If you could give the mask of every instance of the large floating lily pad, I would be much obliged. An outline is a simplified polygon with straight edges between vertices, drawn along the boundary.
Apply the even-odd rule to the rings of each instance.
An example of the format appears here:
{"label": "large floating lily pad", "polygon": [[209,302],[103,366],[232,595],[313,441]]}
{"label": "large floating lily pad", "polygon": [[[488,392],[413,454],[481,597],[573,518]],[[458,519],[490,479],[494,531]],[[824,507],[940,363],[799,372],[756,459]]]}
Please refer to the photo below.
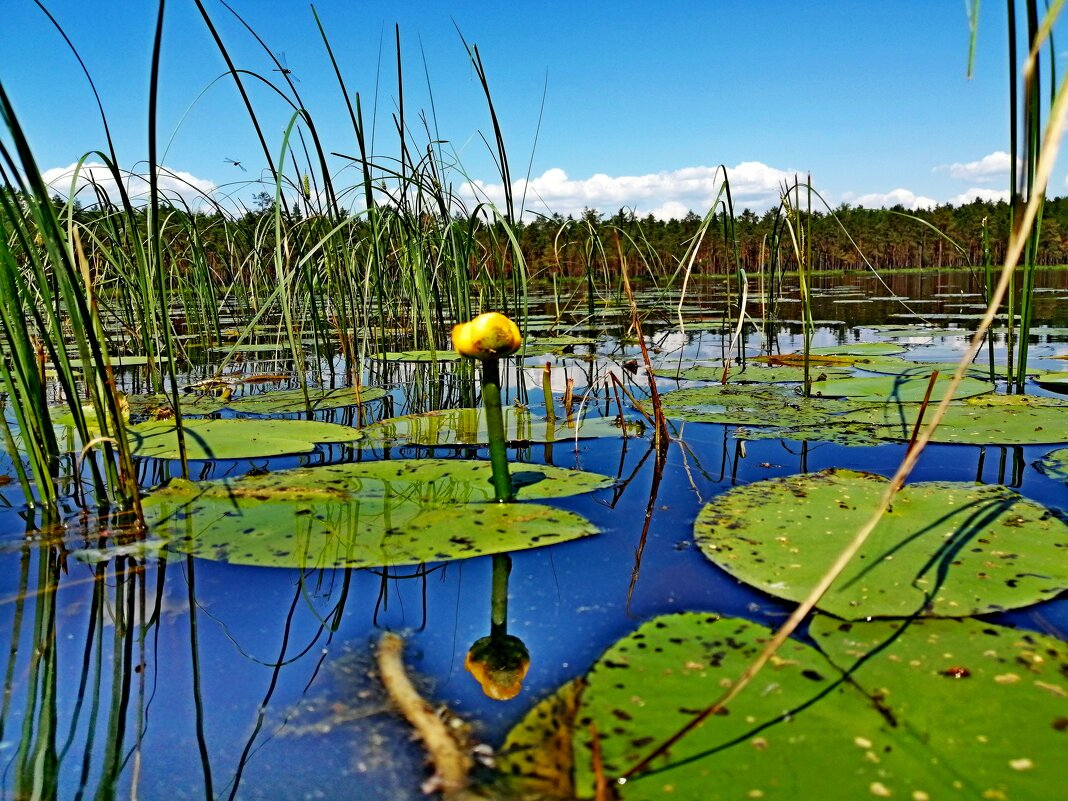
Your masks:
{"label": "large floating lily pad", "polygon": [[[962,400],[951,405],[933,435],[933,441],[944,443],[989,444],[1039,444],[1068,442],[1068,401],[1039,396],[987,394]],[[889,404],[855,411],[834,422],[838,426],[870,426],[883,439],[909,440],[918,414],[918,405]],[[925,419],[929,419],[933,407],[929,407]]]}
{"label": "large floating lily pad", "polygon": [[662,405],[667,415],[695,422],[721,423],[739,425],[784,427],[821,424],[837,415],[862,408],[865,404],[852,401],[827,398],[806,398],[788,388],[773,386],[708,386],[672,391],[661,395]]}
{"label": "large floating lily pad", "polygon": [[[144,498],[145,515],[155,535],[172,538],[176,547],[201,557],[241,564],[303,568],[377,566],[447,560],[547,545],[595,533],[595,526],[576,514],[534,503],[494,503],[490,463],[426,459],[330,465],[216,482],[174,482]],[[609,486],[611,477],[540,465],[515,465],[512,474],[519,501],[566,496]]]}
{"label": "large floating lily pad", "polygon": [[[194,419],[182,421],[188,458],[201,460],[216,459],[245,459],[311,452],[317,443],[335,443],[352,442],[361,435],[358,431],[350,427],[315,421],[291,420]],[[179,459],[177,432],[174,421],[151,421],[130,426],[127,430],[135,456],[174,459]]]}
{"label": "large floating lily pad", "polygon": [[[923,401],[929,385],[929,375],[903,375],[842,378],[813,382],[811,389],[812,394],[826,397],[849,398],[873,402],[916,403]],[[991,383],[965,377],[957,387],[954,397],[963,398],[991,392],[993,388]],[[951,377],[939,375],[931,394],[932,399],[940,399]]]}
{"label": "large floating lily pad", "polygon": [[[301,389],[264,392],[233,399],[228,406],[235,411],[259,414],[276,414],[302,412],[306,407],[305,393]],[[308,400],[313,411],[354,406],[381,398],[389,393],[379,387],[364,387],[357,391],[354,387],[331,389],[312,388],[308,390]]]}
{"label": "large floating lily pad", "polygon": [[[360,447],[379,447],[385,444],[402,443],[432,447],[478,446],[488,443],[488,429],[483,410],[478,408],[458,408],[411,415],[383,420],[363,428]],[[586,418],[570,421],[561,416],[553,422],[513,408],[503,410],[505,435],[507,442],[550,442],[574,439],[577,433],[580,438],[621,437],[623,432],[610,418]]]}
{"label": "large floating lily pad", "polygon": [[[171,416],[171,395],[158,394],[132,395],[128,396],[132,417],[149,416]],[[229,405],[227,401],[213,394],[182,393],[178,396],[182,415],[207,415],[220,411]]]}
{"label": "large floating lily pad", "polygon": [[[701,801],[896,798],[912,800],[951,798],[1041,799],[1068,780],[1068,762],[1063,759],[1068,718],[1065,677],[1068,649],[1061,641],[970,620],[856,624],[817,619],[812,634],[825,653],[790,640],[723,715],[715,715],[654,762],[649,770],[614,788],[623,801],[676,798]],[[574,718],[574,787],[557,797],[593,798],[592,730],[597,732],[605,777],[619,777],[723,694],[764,645],[771,632],[750,622],[691,613],[656,618],[608,649],[589,672],[573,713],[568,695],[531,713],[552,719]],[[558,737],[550,737],[544,754],[529,743],[540,727],[529,715],[508,738],[526,750],[506,765],[513,774],[534,773],[559,747]]]}
{"label": "large floating lily pad", "polygon": [[[934,371],[938,371],[942,376],[952,376],[955,372],[958,364],[949,362],[931,362],[913,361],[893,356],[872,358],[857,366],[865,371],[895,376],[912,377],[929,377]],[[983,380],[989,380],[989,365],[974,363],[966,368],[965,377]]]}
{"label": "large floating lily pad", "polygon": [[867,342],[810,348],[810,355],[840,355],[863,356],[882,356],[906,352],[907,348],[896,344],[881,342]]}
{"label": "large floating lily pad", "polygon": [[[743,368],[735,366],[728,369],[727,378],[728,383],[793,383],[805,381],[804,367],[792,366],[778,366],[774,367],[750,366]],[[682,372],[679,377],[690,380],[711,381],[721,381],[723,376],[723,367],[697,366]],[[851,373],[849,369],[810,364],[809,375],[811,380],[823,379],[833,377],[844,377]]]}
{"label": "large floating lily pad", "polygon": [[[1068,526],[1043,507],[1003,487],[947,482],[909,484],[900,491],[861,551],[818,604],[818,608],[847,619],[916,615],[965,616],[1023,606],[1060,594],[1068,585]],[[703,507],[695,523],[695,536],[703,552],[715,563],[739,579],[778,597],[799,601],[805,598],[877,506],[888,480],[871,474],[833,469],[813,474],[775,478],[730,490]]]}
{"label": "large floating lily pad", "polygon": [[370,353],[370,358],[381,359],[387,362],[452,362],[461,359],[460,355],[454,351],[447,349],[439,350],[418,350],[398,352]]}
{"label": "large floating lily pad", "polygon": [[[888,712],[874,725],[846,728],[862,741],[853,743],[866,759],[877,758],[882,774],[876,777],[892,798],[1048,799],[1050,788],[1064,786],[1068,778],[1068,762],[1063,758],[1068,742],[1068,645],[1054,638],[971,620],[917,620],[906,623],[879,622],[850,625],[819,617],[809,629],[817,644],[839,668],[850,672],[850,679]],[[862,798],[860,791],[840,797]]]}
{"label": "large floating lily pad", "polygon": [[1068,372],[1060,371],[1043,371],[1034,379],[1036,384],[1043,389],[1060,394],[1068,394]]}

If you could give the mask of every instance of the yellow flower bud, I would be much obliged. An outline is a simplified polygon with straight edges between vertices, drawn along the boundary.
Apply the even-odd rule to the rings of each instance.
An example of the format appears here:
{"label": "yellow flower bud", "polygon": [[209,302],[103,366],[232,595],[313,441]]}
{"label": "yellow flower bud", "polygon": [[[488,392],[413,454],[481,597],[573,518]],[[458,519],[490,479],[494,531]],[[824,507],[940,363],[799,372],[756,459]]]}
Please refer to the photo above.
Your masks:
{"label": "yellow flower bud", "polygon": [[522,339],[518,326],[510,319],[504,315],[496,312],[489,312],[480,315],[468,322],[455,325],[452,332],[453,347],[460,355],[483,360],[507,356],[517,352],[522,345]]}

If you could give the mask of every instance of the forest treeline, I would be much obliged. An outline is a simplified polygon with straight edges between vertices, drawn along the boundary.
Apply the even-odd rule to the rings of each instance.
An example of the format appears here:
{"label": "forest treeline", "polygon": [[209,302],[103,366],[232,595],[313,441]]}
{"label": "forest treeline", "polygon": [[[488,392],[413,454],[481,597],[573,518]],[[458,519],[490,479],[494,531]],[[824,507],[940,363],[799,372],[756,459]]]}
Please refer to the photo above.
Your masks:
{"label": "forest treeline", "polygon": [[[573,277],[599,272],[617,273],[622,257],[633,274],[672,275],[686,256],[696,273],[731,274],[736,264],[752,274],[771,262],[786,270],[796,267],[796,258],[780,207],[759,214],[747,209],[729,219],[720,214],[710,222],[692,211],[681,219],[661,220],[623,209],[610,216],[588,208],[578,217],[555,215],[515,223],[506,231],[506,224],[458,215],[449,220],[425,214],[406,214],[388,206],[377,207],[379,227],[374,228],[363,214],[351,214],[344,230],[351,247],[388,257],[394,247],[368,247],[372,231],[389,229],[381,220],[394,216],[407,236],[444,241],[450,229],[463,233],[471,277],[508,272],[515,266],[514,247],[521,249],[530,278]],[[1010,224],[1009,204],[979,200],[963,205],[910,211],[901,206],[881,210],[842,205],[832,211],[804,213],[801,220],[811,243],[811,270],[885,269],[966,267],[1003,261]],[[261,192],[253,198],[253,209],[238,217],[172,208],[167,211],[171,253],[181,253],[180,239],[195,237],[198,257],[222,283],[234,280],[239,265],[260,259],[270,262],[275,236],[273,197]],[[1068,264],[1068,196],[1046,200],[1036,265]],[[131,246],[129,225],[120,233],[113,211],[76,207],[72,219],[97,232],[93,239]],[[326,221],[305,199],[282,211],[285,232],[331,228],[314,224]],[[67,214],[59,198],[54,198],[61,219]]]}
{"label": "forest treeline", "polygon": [[[841,205],[832,212],[806,214],[804,224],[811,231],[811,269],[832,270],[864,268],[866,262],[877,269],[892,269],[977,266],[983,264],[987,252],[995,266],[1004,259],[1010,224],[1009,203],[977,200],[961,206],[942,205],[926,210],[910,211],[899,205],[885,210]],[[583,233],[594,230],[605,247],[605,258],[609,265],[618,264],[618,253],[610,243],[617,232],[625,232],[624,240],[634,240],[667,265],[673,265],[684,254],[702,226],[702,218],[692,212],[681,220],[660,221],[650,216],[640,218],[624,210],[610,217],[588,210],[579,220],[569,221],[557,216],[521,226],[519,240],[532,274],[556,269],[565,274],[581,274],[584,264]],[[760,215],[746,209],[729,221],[718,220],[702,239],[694,266],[703,272],[720,273],[734,270],[735,260],[749,273],[769,262],[769,250],[779,242],[779,263],[789,269],[797,264],[788,235],[784,236],[780,209],[773,208]],[[1046,200],[1036,264],[1051,265],[1068,263],[1068,197]],[[556,236],[566,222],[565,235]]]}

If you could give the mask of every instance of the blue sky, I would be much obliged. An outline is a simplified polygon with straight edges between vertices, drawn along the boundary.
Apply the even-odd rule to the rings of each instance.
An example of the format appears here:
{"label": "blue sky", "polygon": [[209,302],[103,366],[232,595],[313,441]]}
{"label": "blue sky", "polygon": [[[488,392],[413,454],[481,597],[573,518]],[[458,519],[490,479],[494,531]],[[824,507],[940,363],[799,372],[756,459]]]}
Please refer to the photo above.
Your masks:
{"label": "blue sky", "polygon": [[[360,93],[365,115],[376,120],[374,150],[384,160],[398,155],[393,118],[398,102],[394,25],[400,26],[407,121],[417,147],[429,142],[419,115],[458,165],[449,175],[459,194],[477,191],[499,200],[500,180],[481,135],[493,140],[489,114],[457,30],[482,53],[510,156],[513,177],[533,212],[579,213],[586,206],[610,213],[624,207],[664,217],[706,211],[718,185],[716,166],[726,165],[737,205],[761,210],[776,203],[781,182],[806,173],[829,202],[877,206],[899,202],[908,207],[1004,195],[1009,177],[1005,9],[999,3],[982,3],[975,76],[966,78],[969,32],[963,0],[699,2],[345,2],[326,0],[315,5],[350,91]],[[192,0],[169,0],[166,6],[158,137],[167,148],[164,166],[205,190],[248,204],[267,163],[221,56]],[[0,75],[44,173],[55,178],[89,151],[104,148],[103,130],[87,83],[69,49],[33,0],[4,0]],[[147,149],[147,91],[156,5],[132,0],[53,0],[45,3],[75,43],[100,91],[124,169],[143,173]],[[327,150],[355,154],[354,136],[310,6],[298,0],[230,0],[273,52],[282,52]],[[238,66],[279,82],[267,53],[219,1],[203,0]],[[273,90],[252,79],[248,81],[274,156],[292,110]],[[341,186],[354,186],[359,176],[342,159],[330,162]],[[1065,169],[1054,175],[1051,194],[1065,193]],[[225,160],[240,160],[247,173]]]}

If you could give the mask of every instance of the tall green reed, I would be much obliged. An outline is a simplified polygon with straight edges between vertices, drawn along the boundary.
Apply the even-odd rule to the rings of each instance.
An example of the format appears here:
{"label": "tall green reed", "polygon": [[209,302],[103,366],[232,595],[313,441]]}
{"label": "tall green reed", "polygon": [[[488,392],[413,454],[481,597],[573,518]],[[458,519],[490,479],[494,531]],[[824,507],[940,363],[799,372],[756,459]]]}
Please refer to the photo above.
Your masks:
{"label": "tall green reed", "polygon": [[[0,111],[12,145],[0,143],[4,187],[0,188],[0,221],[11,234],[0,242],[0,282],[3,288],[0,313],[3,335],[3,383],[12,401],[40,502],[49,507],[58,499],[57,478],[61,454],[48,408],[44,375],[40,372],[37,348],[39,342],[57,371],[57,378],[84,448],[101,446],[103,460],[88,459],[97,502],[112,501],[138,509],[138,492],[118,394],[111,368],[89,264],[76,252],[77,229],[62,226],[6,92],[0,84]],[[83,392],[90,406],[83,409]],[[96,428],[88,422],[95,417]],[[26,494],[32,504],[33,493]]]}

